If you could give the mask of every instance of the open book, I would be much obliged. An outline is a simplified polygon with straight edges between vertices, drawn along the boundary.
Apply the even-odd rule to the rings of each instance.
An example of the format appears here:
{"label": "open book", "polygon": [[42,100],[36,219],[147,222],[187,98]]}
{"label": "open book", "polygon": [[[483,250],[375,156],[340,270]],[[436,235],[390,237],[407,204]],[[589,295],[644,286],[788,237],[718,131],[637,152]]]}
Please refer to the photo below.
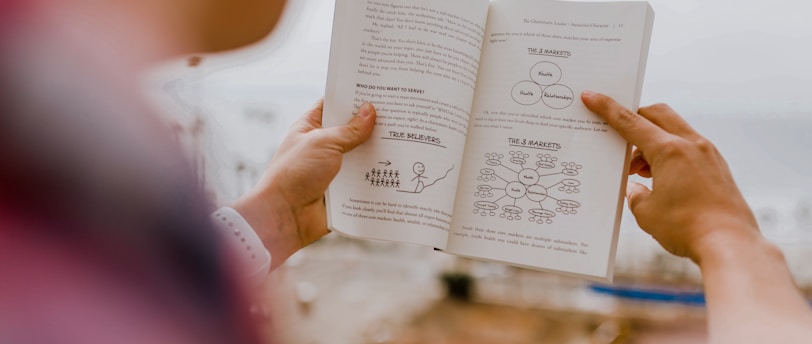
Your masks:
{"label": "open book", "polygon": [[522,0],[337,0],[336,5],[324,113],[324,126],[344,125],[365,101],[375,104],[378,116],[372,139],[345,156],[341,171],[327,192],[328,227],[347,236],[424,244],[455,254],[611,282],[630,152],[628,143],[581,103],[579,95],[584,89],[605,93],[636,112],[639,103],[653,19],[652,9],[647,2],[594,3]]}

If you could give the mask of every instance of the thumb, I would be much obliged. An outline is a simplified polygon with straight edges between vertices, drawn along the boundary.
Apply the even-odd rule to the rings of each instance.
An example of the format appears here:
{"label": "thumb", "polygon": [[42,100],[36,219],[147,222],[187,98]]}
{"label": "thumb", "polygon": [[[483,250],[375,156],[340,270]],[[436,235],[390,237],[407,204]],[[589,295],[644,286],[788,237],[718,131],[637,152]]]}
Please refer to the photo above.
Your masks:
{"label": "thumb", "polygon": [[367,140],[371,135],[375,125],[376,111],[374,107],[369,103],[365,103],[360,108],[358,112],[346,125],[324,129],[327,139],[340,147],[343,153],[348,152]]}
{"label": "thumb", "polygon": [[635,182],[629,182],[626,193],[629,208],[634,216],[639,219],[640,217],[645,215],[643,210],[643,206],[650,195],[651,191],[645,186],[639,183]]}

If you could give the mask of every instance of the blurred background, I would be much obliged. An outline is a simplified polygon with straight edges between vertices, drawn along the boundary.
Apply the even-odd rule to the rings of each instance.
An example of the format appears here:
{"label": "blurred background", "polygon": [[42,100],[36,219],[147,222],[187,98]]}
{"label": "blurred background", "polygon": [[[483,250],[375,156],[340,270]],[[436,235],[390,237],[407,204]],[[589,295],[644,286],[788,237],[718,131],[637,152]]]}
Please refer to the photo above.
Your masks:
{"label": "blurred background", "polygon": [[[492,263],[465,260],[417,246],[346,239],[332,234],[297,254],[272,274],[266,286],[266,299],[256,310],[269,316],[265,328],[284,343],[704,343],[705,310],[698,269],[688,260],[672,257],[637,227],[629,212],[624,213],[613,285],[604,285]],[[783,249],[799,286],[812,297],[812,246],[812,65],[812,23],[807,17],[812,11],[812,3],[788,0],[760,1],[716,0],[650,0],[657,14],[641,104],[667,102],[714,142],[727,159],[744,194],[754,210],[766,236]],[[206,187],[218,204],[226,204],[248,190],[259,178],[291,123],[324,94],[334,1],[330,0],[298,0],[289,2],[284,17],[274,34],[254,46],[227,53],[187,57],[158,66],[145,79],[145,89],[156,106],[164,113],[187,148]]]}

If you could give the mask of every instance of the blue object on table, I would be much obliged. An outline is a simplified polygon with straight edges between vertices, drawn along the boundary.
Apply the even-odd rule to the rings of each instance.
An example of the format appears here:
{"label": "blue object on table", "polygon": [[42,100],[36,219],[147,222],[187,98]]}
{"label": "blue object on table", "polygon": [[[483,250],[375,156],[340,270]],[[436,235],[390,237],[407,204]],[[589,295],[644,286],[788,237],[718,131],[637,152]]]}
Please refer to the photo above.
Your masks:
{"label": "blue object on table", "polygon": [[589,286],[589,289],[597,293],[610,295],[625,299],[644,301],[670,303],[676,303],[694,306],[705,306],[705,297],[703,292],[696,292],[674,291],[660,289],[624,286],[613,286],[594,284]]}

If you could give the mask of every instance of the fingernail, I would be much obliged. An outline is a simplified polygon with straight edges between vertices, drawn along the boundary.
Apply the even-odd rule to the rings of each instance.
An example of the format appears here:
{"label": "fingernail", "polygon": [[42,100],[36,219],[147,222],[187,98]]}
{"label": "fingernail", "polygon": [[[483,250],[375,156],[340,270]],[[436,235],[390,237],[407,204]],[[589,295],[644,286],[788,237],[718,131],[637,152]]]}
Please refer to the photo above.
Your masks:
{"label": "fingernail", "polygon": [[587,90],[582,92],[582,96],[587,98],[592,97],[595,93],[591,91]]}
{"label": "fingernail", "polygon": [[357,116],[364,118],[368,117],[371,113],[372,109],[372,105],[369,103],[364,103],[359,109]]}

